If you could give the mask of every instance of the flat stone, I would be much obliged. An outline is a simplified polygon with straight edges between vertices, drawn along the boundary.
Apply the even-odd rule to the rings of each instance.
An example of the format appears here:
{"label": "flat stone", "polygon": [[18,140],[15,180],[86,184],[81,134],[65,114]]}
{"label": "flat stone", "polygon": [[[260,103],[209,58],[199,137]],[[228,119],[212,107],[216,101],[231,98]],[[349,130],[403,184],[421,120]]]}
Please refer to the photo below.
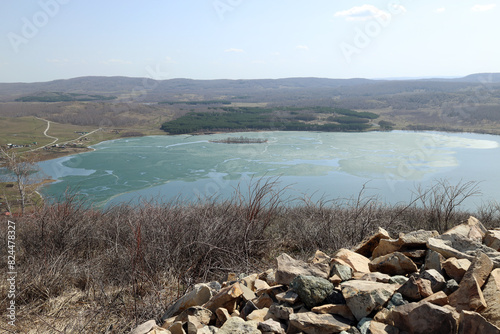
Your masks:
{"label": "flat stone", "polygon": [[307,276],[299,275],[290,283],[290,287],[297,293],[304,304],[309,308],[311,308],[319,304],[325,300],[334,290],[334,285],[326,279],[318,277],[311,276]]}
{"label": "flat stone", "polygon": [[209,310],[200,306],[193,306],[185,310],[174,319],[174,323],[176,321],[186,322],[188,318],[188,316],[193,316],[197,318],[200,322],[206,325],[208,325],[212,316],[213,313]]}
{"label": "flat stone", "polygon": [[288,254],[284,253],[277,257],[277,269],[275,278],[278,284],[284,284],[289,285],[296,276],[303,275],[314,276],[321,277],[327,279],[329,276],[330,268],[328,264],[322,263],[310,264],[303,261],[293,259]]}
{"label": "flat stone", "polygon": [[466,311],[462,311],[460,315],[458,334],[500,334],[500,328],[487,321],[486,319],[479,314],[475,312]]}
{"label": "flat stone", "polygon": [[475,278],[480,288],[484,285],[493,268],[493,262],[486,254],[479,252],[475,258],[471,262],[471,264],[461,280],[460,285],[464,285],[469,283],[473,284],[472,278]]}
{"label": "flat stone", "polygon": [[431,303],[435,305],[443,306],[448,304],[449,302],[448,297],[445,292],[441,291],[439,291],[427,297],[422,300],[423,302],[427,302]]}
{"label": "flat stone", "polygon": [[[243,294],[243,292],[239,283],[234,283],[234,284],[224,288],[220,290],[220,292],[203,305],[202,306],[210,311],[215,312],[218,308],[223,307],[228,308],[227,303],[235,300]],[[228,309],[231,313],[233,311]]]}
{"label": "flat stone", "polygon": [[458,259],[454,257],[452,257],[443,262],[443,268],[446,273],[449,277],[454,279],[455,281],[459,282],[461,281],[463,276],[470,266],[471,262],[470,260],[466,259]]}
{"label": "flat stone", "polygon": [[484,244],[489,247],[498,251],[500,251],[500,230],[489,230],[486,235],[484,239]]}
{"label": "flat stone", "polygon": [[255,282],[258,278],[258,274],[251,274],[240,279],[239,281],[241,285],[246,287],[252,291],[256,290],[255,289]]}
{"label": "flat stone", "polygon": [[290,304],[292,305],[296,303],[299,297],[299,295],[295,292],[291,290],[289,290],[287,291],[276,295],[276,299],[281,302],[285,302]]}
{"label": "flat stone", "polygon": [[402,242],[398,239],[381,239],[379,242],[378,246],[374,249],[372,255],[372,259],[392,253],[397,251],[401,248],[402,244]]}
{"label": "flat stone", "polygon": [[265,320],[267,313],[268,315],[269,309],[267,308],[262,308],[264,309],[259,309],[254,311],[247,316],[246,319],[246,320],[251,321],[262,322]]}
{"label": "flat stone", "polygon": [[371,257],[374,250],[378,245],[380,240],[383,239],[390,239],[390,236],[388,232],[384,229],[380,227],[379,227],[377,231],[368,238],[367,239],[363,241],[355,247],[354,247],[353,251],[366,257],[369,258]]}
{"label": "flat stone", "polygon": [[280,322],[270,319],[265,320],[267,321],[259,322],[258,327],[262,332],[273,333],[281,334],[285,334],[285,330],[283,325]]}
{"label": "flat stone", "polygon": [[257,298],[257,299],[253,301],[254,304],[257,308],[270,307],[273,303],[274,302],[272,298],[266,293],[261,295]]}
{"label": "flat stone", "polygon": [[467,223],[461,224],[452,228],[444,233],[442,235],[459,235],[477,242],[482,243],[483,239],[488,231],[477,218],[471,216],[468,220]]}
{"label": "flat stone", "polygon": [[392,325],[402,331],[414,334],[443,333],[456,333],[457,329],[457,323],[452,310],[426,302],[421,302],[417,303],[411,303],[393,308],[387,316],[387,321]]}
{"label": "flat stone", "polygon": [[261,331],[257,329],[258,323],[251,321],[245,321],[238,317],[233,317],[224,323],[224,324],[219,330],[216,334],[261,334]]}
{"label": "flat stone", "polygon": [[172,334],[169,330],[162,328],[158,326],[154,326],[147,334]]}
{"label": "flat stone", "polygon": [[399,252],[396,252],[389,254],[375,258],[369,263],[369,267],[371,271],[376,272],[381,272],[390,275],[404,275],[412,273],[417,271],[418,269],[414,262],[411,259]]}
{"label": "flat stone", "polygon": [[307,312],[303,313],[298,313],[290,315],[290,324],[294,327],[302,331],[307,334],[315,334],[338,333],[344,331],[349,330],[351,327],[345,319],[329,314],[318,314],[311,312]]}
{"label": "flat stone", "polygon": [[167,319],[177,315],[184,310],[192,306],[199,306],[209,301],[212,296],[211,288],[205,284],[196,284],[191,291],[186,294],[177,300],[174,304],[170,306],[162,317],[162,323]]}
{"label": "flat stone", "polygon": [[371,281],[375,282],[388,283],[390,282],[391,276],[383,273],[377,272],[371,272],[373,273],[368,273],[364,274],[361,278],[361,280]]}
{"label": "flat stone", "polygon": [[372,320],[370,323],[369,328],[369,333],[374,334],[398,334],[400,333],[399,329],[390,325]]}
{"label": "flat stone", "polygon": [[347,249],[340,249],[332,256],[333,260],[338,259],[343,261],[353,269],[353,271],[368,273],[370,272],[369,266],[370,260],[364,256],[354,252]]}
{"label": "flat stone", "polygon": [[483,295],[484,299],[488,307],[481,313],[489,322],[500,328],[500,269],[494,269],[491,273],[485,285],[484,284]]}
{"label": "flat stone", "polygon": [[346,304],[327,304],[323,305],[314,307],[311,311],[315,313],[322,314],[330,314],[342,316],[342,317],[352,321],[355,321],[356,319],[349,308]]}
{"label": "flat stone", "polygon": [[471,261],[475,258],[477,251],[481,252],[487,255],[493,261],[495,268],[500,267],[500,252],[499,252],[476,241],[470,239],[459,234],[450,234],[444,235],[444,234],[435,238],[430,238],[427,244],[428,248],[437,252],[444,256],[446,258],[455,257],[461,259],[465,258]]}
{"label": "flat stone", "polygon": [[132,330],[130,334],[147,334],[152,328],[156,326],[156,321],[154,320],[150,320],[138,326],[133,330]]}
{"label": "flat stone", "polygon": [[265,281],[260,279],[256,279],[254,283],[255,293],[259,296],[263,293],[265,293],[271,288],[269,284]]}
{"label": "flat stone", "polygon": [[390,276],[389,283],[392,284],[399,284],[401,285],[407,282],[408,280],[408,278],[404,276],[400,275],[396,275],[391,277]]}
{"label": "flat stone", "polygon": [[404,247],[412,247],[425,246],[429,238],[436,237],[440,234],[435,230],[431,231],[421,230],[416,230],[418,231],[413,231],[405,234],[401,234],[399,238],[399,239],[401,243]]}
{"label": "flat stone", "polygon": [[388,301],[399,286],[397,285],[365,281],[348,281],[341,284],[342,293],[350,310],[358,321],[370,314],[371,312],[381,308]]}

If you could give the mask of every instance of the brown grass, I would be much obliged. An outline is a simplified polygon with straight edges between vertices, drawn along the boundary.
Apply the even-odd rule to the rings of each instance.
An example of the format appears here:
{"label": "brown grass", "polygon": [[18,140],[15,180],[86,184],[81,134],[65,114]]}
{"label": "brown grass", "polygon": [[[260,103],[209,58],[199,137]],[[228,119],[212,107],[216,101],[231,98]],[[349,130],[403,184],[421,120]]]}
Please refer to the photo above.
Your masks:
{"label": "brown grass", "polygon": [[[232,200],[218,201],[214,199],[195,203],[174,202],[163,204],[149,202],[134,206],[122,205],[103,210],[94,210],[69,195],[64,202],[46,205],[22,217],[16,217],[17,310],[17,333],[125,333],[138,324],[151,319],[159,319],[169,304],[196,282],[225,278],[229,272],[250,273],[270,268],[276,255],[284,251],[298,258],[305,258],[318,249],[329,252],[356,244],[379,226],[386,228],[392,234],[418,229],[440,229],[463,222],[472,213],[462,211],[444,200],[431,207],[429,201],[440,199],[439,194],[450,192],[449,185],[444,182],[430,190],[434,196],[418,197],[411,203],[389,207],[374,197],[365,197],[362,189],[359,196],[346,200],[312,202],[305,198],[301,205],[291,205],[283,196],[283,189],[276,179],[260,179],[250,184],[247,192],[237,188]],[[500,226],[500,205],[493,203],[473,213],[488,226]],[[453,200],[454,204],[475,189],[473,184],[462,184]],[[0,289],[0,307],[4,310],[8,301],[5,280]],[[0,321],[0,330],[13,330],[3,317]],[[6,241],[3,237],[0,257],[7,258]],[[6,236],[6,224],[2,221],[0,235]],[[3,260],[1,271],[7,273],[6,264]],[[424,198],[428,206],[420,205]]]}

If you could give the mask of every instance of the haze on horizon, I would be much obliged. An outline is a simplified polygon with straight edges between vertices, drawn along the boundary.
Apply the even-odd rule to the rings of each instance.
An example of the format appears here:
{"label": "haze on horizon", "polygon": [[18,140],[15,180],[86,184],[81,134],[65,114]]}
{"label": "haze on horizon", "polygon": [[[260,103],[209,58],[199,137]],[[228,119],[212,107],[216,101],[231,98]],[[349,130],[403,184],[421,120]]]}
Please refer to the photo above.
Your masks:
{"label": "haze on horizon", "polygon": [[124,1],[27,0],[23,1],[3,1],[1,5],[0,82],[35,82],[86,76],[116,76],[147,77],[159,80],[175,78],[210,79],[250,79],[300,77],[350,78],[433,77],[458,77],[480,72],[500,72],[500,44],[496,43],[500,28],[499,7],[495,0],[420,2],[412,0],[382,1],[336,1],[318,0],[313,3],[295,0],[266,2],[262,0],[203,0],[181,1],[166,0]]}

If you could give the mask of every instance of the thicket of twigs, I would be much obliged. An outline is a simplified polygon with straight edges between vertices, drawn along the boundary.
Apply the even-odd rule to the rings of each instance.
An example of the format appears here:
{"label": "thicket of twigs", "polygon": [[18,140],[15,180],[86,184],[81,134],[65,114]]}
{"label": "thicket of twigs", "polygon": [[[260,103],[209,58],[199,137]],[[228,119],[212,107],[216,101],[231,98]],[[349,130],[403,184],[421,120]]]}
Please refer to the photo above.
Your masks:
{"label": "thicket of twigs", "polygon": [[[312,202],[306,199],[292,205],[284,199],[284,190],[276,178],[254,180],[246,189],[237,188],[232,200],[209,200],[192,203],[173,202],[166,204],[149,202],[134,206],[122,205],[103,210],[93,210],[72,196],[60,203],[44,205],[35,212],[16,218],[17,312],[18,333],[125,333],[139,323],[152,319],[158,319],[169,304],[196,282],[225,278],[228,272],[251,273],[272,267],[272,260],[283,251],[297,258],[309,257],[317,249],[329,252],[356,244],[379,226],[386,229],[396,237],[398,233],[419,229],[435,229],[441,232],[464,221],[471,215],[477,216],[486,226],[500,227],[500,205],[491,203],[480,208],[475,212],[463,212],[458,206],[467,198],[478,194],[477,183],[463,183],[453,186],[441,180],[433,188],[415,191],[415,199],[409,203],[387,206],[375,197],[365,197],[363,188],[357,197],[346,200]],[[0,294],[1,308],[5,309],[7,301],[7,289],[3,284]],[[0,322],[0,329],[14,332],[4,317]],[[2,240],[1,257],[7,259],[6,240]],[[2,221],[0,235],[6,236],[6,222]],[[7,272],[6,261],[1,261],[2,272]]]}

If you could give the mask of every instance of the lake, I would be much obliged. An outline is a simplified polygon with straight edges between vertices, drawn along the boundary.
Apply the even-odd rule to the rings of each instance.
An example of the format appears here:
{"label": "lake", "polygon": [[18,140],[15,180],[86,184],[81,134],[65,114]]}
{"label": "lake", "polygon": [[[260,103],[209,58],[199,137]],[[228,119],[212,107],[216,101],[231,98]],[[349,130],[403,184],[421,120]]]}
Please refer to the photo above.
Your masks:
{"label": "lake", "polygon": [[[459,182],[478,181],[482,195],[471,199],[466,205],[473,208],[488,200],[500,201],[500,137],[496,136],[464,133],[416,132],[394,131],[388,132],[340,133],[297,132],[257,132],[204,135],[154,136],[107,141],[94,146],[94,151],[39,163],[42,170],[46,175],[58,181],[42,188],[41,193],[48,198],[59,198],[67,189],[76,190],[97,206],[127,202],[136,203],[144,198],[166,201],[178,198],[189,201],[213,196],[229,198],[240,183],[244,189],[251,178],[279,176],[280,186],[290,186],[286,193],[293,198],[331,199],[355,197],[366,183],[366,195],[379,195],[381,200],[392,203],[409,201],[417,186],[429,187],[437,181],[447,179],[453,186]],[[215,143],[210,141],[239,136],[266,139],[266,143],[242,144]]]}

